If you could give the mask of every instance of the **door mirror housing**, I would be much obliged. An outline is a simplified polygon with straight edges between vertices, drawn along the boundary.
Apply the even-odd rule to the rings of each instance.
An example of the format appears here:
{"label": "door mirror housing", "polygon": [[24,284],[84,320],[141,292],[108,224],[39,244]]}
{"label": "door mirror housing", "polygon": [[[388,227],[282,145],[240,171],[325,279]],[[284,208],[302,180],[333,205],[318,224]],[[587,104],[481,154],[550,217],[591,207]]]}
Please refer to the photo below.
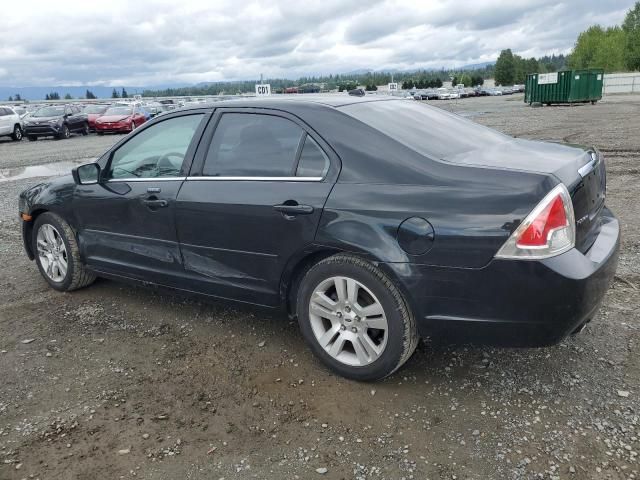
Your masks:
{"label": "door mirror housing", "polygon": [[99,182],[101,169],[97,163],[89,163],[77,167],[72,170],[72,175],[76,184],[80,185],[95,184]]}

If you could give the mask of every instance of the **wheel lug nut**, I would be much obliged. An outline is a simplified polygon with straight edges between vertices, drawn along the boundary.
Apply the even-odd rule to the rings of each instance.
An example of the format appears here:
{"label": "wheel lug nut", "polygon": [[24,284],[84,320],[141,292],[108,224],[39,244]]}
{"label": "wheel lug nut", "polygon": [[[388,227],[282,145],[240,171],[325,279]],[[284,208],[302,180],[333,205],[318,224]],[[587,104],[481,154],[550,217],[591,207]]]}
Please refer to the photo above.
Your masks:
{"label": "wheel lug nut", "polygon": [[362,319],[358,316],[355,316],[354,320],[357,322],[360,322],[361,320]]}
{"label": "wheel lug nut", "polygon": [[348,314],[350,311],[350,307],[346,306],[345,309],[345,310]]}
{"label": "wheel lug nut", "polygon": [[351,329],[353,333],[357,333],[357,329],[356,327],[352,327],[352,329]]}
{"label": "wheel lug nut", "polygon": [[338,318],[342,318],[342,312],[338,311],[340,312],[336,312],[338,313],[336,314]]}
{"label": "wheel lug nut", "polygon": [[341,325],[340,328],[340,330],[344,331],[346,328],[344,325]]}

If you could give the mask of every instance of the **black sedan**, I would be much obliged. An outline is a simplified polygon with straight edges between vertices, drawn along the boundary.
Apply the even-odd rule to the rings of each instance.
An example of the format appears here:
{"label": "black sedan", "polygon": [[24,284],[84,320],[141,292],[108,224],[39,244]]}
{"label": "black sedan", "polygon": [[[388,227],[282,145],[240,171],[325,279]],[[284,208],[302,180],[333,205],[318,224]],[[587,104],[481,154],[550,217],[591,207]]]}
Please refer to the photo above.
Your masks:
{"label": "black sedan", "polygon": [[53,105],[40,108],[26,117],[24,121],[24,133],[30,141],[34,141],[41,137],[52,136],[59,139],[69,138],[72,133],[80,133],[88,136],[89,130],[88,116],[78,107],[73,105]]}
{"label": "black sedan", "polygon": [[56,290],[67,291],[90,285],[97,276],[156,285],[269,307],[282,307],[298,320],[302,333],[316,355],[333,370],[351,379],[372,380],[390,375],[412,355],[419,338],[444,329],[472,336],[472,340],[518,346],[548,346],[577,331],[593,317],[615,273],[619,247],[619,223],[605,204],[605,160],[596,149],[514,139],[436,108],[397,99],[322,96],[313,98],[234,100],[163,115],[125,137],[94,163],[77,167],[72,175],[34,186],[19,196],[25,250],[48,283]]}

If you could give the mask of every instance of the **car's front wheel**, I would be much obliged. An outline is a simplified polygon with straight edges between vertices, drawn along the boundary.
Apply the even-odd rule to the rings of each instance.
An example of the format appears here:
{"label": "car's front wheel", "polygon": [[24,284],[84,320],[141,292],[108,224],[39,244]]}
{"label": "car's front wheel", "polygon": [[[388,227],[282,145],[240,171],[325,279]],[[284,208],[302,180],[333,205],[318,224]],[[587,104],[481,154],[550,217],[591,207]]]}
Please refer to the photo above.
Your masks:
{"label": "car's front wheel", "polygon": [[65,124],[63,125],[58,138],[63,139],[68,139],[70,136],[70,132],[69,127]]}
{"label": "car's front wheel", "polygon": [[393,373],[407,361],[415,350],[418,340],[418,335],[415,321],[401,293],[385,274],[371,263],[352,255],[339,254],[326,258],[309,269],[302,280],[297,297],[297,314],[302,333],[312,350],[329,368],[345,377],[362,381],[369,381],[381,379]]}
{"label": "car's front wheel", "polygon": [[23,137],[23,135],[21,127],[19,125],[15,125],[14,128],[11,138],[15,141],[21,141]]}
{"label": "car's front wheel", "polygon": [[71,228],[66,221],[54,213],[46,212],[37,217],[33,230],[33,249],[40,272],[49,285],[58,291],[71,291],[91,284],[95,279],[95,275],[88,271],[80,259],[80,254],[75,236]]}

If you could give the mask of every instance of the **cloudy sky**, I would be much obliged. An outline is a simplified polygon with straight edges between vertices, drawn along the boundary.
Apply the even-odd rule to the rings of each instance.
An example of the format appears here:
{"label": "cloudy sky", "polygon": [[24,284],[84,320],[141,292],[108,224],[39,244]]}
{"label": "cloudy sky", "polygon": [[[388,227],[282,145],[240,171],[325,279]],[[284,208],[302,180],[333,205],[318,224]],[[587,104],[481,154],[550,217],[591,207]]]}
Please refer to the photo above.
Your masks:
{"label": "cloudy sky", "polygon": [[404,69],[450,67],[495,60],[501,49],[509,48],[524,56],[537,56],[549,53],[569,53],[578,33],[595,23],[607,26],[620,23],[634,0],[447,0],[397,1],[383,0],[351,1],[273,0],[260,2],[211,0],[52,1],[22,0],[17,8],[2,8],[0,19],[0,86],[82,85],[122,85],[145,86],[256,78],[262,73],[267,77],[295,78],[307,74],[346,72],[362,69]]}

